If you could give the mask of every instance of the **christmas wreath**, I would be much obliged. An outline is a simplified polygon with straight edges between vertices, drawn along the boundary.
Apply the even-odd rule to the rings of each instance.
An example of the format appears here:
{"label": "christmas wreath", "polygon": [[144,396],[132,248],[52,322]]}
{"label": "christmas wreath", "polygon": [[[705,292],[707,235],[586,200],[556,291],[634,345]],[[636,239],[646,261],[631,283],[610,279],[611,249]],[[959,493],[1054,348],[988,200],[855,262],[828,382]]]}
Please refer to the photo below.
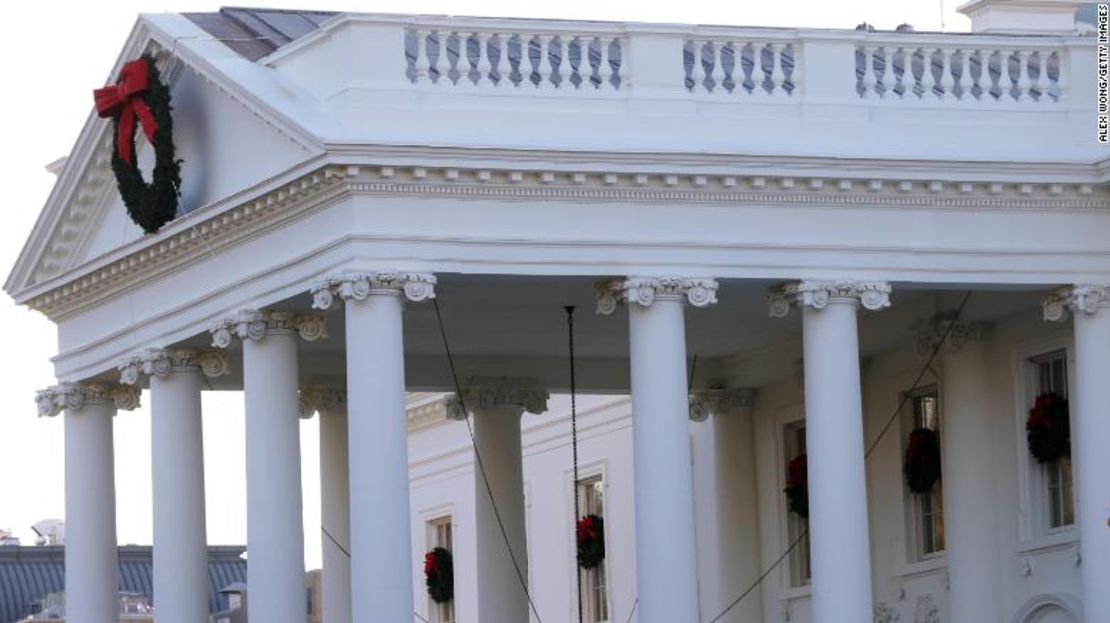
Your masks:
{"label": "christmas wreath", "polygon": [[1069,410],[1067,400],[1057,393],[1044,393],[1036,398],[1026,423],[1028,445],[1031,453],[1040,463],[1052,463],[1071,454]]}
{"label": "christmas wreath", "polygon": [[577,559],[580,566],[585,569],[591,569],[599,565],[605,557],[604,524],[602,517],[591,514],[578,520],[577,525]]}
{"label": "christmas wreath", "polygon": [[[153,233],[176,216],[181,183],[180,162],[175,156],[169,88],[162,81],[152,56],[146,55],[123,66],[117,84],[94,90],[97,113],[101,118],[113,118],[115,127],[112,167],[120,194],[131,218],[147,233]],[[135,156],[135,135],[137,124],[154,147],[155,162],[150,183],[144,180]]]}
{"label": "christmas wreath", "polygon": [[807,458],[806,454],[800,454],[790,461],[787,468],[787,485],[784,491],[787,497],[788,509],[802,518],[808,518],[809,514],[808,501],[808,485]]}
{"label": "christmas wreath", "polygon": [[453,562],[451,553],[443,547],[437,547],[425,554],[424,565],[425,582],[429,596],[435,603],[445,603],[453,599]]}
{"label": "christmas wreath", "polygon": [[922,494],[930,492],[935,484],[941,477],[941,460],[939,436],[936,431],[921,426],[910,433],[905,454],[903,470],[908,487],[913,493]]}

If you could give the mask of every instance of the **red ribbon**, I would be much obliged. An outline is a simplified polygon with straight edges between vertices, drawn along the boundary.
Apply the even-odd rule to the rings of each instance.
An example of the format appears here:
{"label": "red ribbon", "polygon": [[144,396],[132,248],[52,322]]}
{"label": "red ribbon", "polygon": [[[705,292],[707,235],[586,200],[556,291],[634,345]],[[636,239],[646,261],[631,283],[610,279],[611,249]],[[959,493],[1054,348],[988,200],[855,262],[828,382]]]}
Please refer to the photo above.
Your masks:
{"label": "red ribbon", "polygon": [[140,59],[128,63],[123,67],[117,84],[94,90],[94,98],[98,116],[102,118],[114,118],[118,120],[117,152],[121,160],[132,165],[136,119],[140,122],[147,139],[153,143],[157,125],[151,110],[143,99],[150,86],[149,66],[147,60]]}

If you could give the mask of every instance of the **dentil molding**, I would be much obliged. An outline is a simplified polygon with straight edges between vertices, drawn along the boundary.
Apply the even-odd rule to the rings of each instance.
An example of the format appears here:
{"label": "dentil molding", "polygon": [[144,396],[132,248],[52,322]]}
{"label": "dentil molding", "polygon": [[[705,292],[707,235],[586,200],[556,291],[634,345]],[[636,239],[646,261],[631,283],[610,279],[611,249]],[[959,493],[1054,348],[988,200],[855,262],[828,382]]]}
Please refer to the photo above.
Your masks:
{"label": "dentil molding", "polygon": [[198,351],[191,349],[179,348],[181,349],[150,349],[134,354],[118,366],[120,374],[120,382],[125,385],[140,385],[144,377],[165,377],[175,369],[198,369],[206,376],[212,378],[222,376],[228,369],[226,357],[222,352],[214,350]]}
{"label": "dentil molding", "polygon": [[1110,285],[1097,286],[1093,285],[1077,285],[1060,288],[1044,298],[1042,302],[1044,317],[1045,321],[1056,322],[1066,320],[1069,312],[1078,313],[1095,314],[1101,309],[1110,308]]}
{"label": "dentil molding", "polygon": [[139,406],[140,391],[137,386],[100,383],[62,383],[37,392],[35,399],[39,417],[54,417],[64,410],[80,411],[88,404],[110,404],[117,410],[133,410]]}
{"label": "dentil molding", "polygon": [[403,295],[408,301],[421,302],[435,297],[436,277],[431,274],[382,271],[369,273],[350,273],[328,277],[312,286],[313,309],[326,310],[336,307],[340,301],[363,301],[373,294]]}
{"label": "dentil molding", "polygon": [[794,307],[811,307],[815,309],[824,309],[829,303],[839,300],[854,300],[868,310],[877,311],[891,306],[891,286],[885,282],[855,281],[843,280],[837,281],[815,280],[805,280],[784,284],[772,289],[767,296],[770,317],[786,317]]}
{"label": "dentil molding", "polygon": [[603,315],[611,315],[620,304],[635,304],[646,307],[651,305],[657,298],[682,298],[695,307],[706,307],[717,302],[718,283],[715,279],[703,278],[665,277],[631,277],[627,278],[614,278],[601,281],[595,284],[596,312]]}
{"label": "dentil molding", "polygon": [[317,313],[305,313],[297,314],[281,311],[241,310],[232,318],[224,319],[216,323],[210,330],[212,337],[212,346],[219,349],[227,349],[235,339],[259,341],[272,332],[295,332],[305,341],[316,341],[327,337],[325,317]]}

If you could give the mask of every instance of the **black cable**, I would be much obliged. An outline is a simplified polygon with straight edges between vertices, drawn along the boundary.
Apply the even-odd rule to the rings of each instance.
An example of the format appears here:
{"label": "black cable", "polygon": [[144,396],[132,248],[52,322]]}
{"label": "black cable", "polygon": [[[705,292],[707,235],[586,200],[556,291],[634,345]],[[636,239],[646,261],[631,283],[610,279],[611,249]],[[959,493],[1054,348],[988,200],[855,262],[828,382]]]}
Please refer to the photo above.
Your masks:
{"label": "black cable", "polygon": [[[524,593],[530,608],[538,623],[543,622],[531,597],[524,574],[509,541],[506,529],[490,485],[485,467],[477,447],[472,426],[468,417],[463,417],[474,449],[475,457],[475,462],[490,500],[492,509],[508,554],[515,570],[521,589]],[[438,298],[432,298],[433,304],[452,379],[455,387],[457,396],[464,414],[468,414],[460,382],[457,373],[439,306]]]}
{"label": "black cable", "polygon": [[[328,539],[334,545],[349,559],[351,558],[350,551],[338,542],[338,541],[328,530],[321,525],[321,531]],[[427,619],[414,610],[413,615],[421,621],[425,623],[430,623]]]}
{"label": "black cable", "polygon": [[[973,292],[967,290],[954,315],[951,323],[947,326],[943,335],[934,345],[927,360],[908,391],[903,394],[896,408],[876,438],[864,453],[865,462],[878,446],[918,387],[946,342],[963,312]],[[777,559],[748,587],[719,614],[707,623],[714,623],[719,620],[756,588],[776,568],[786,559],[808,534],[808,525],[801,533]]]}
{"label": "black cable", "polygon": [[[573,535],[573,542],[577,543],[577,523],[581,517],[578,487],[579,487],[579,467],[576,396],[575,345],[574,318],[575,306],[571,305],[564,308],[567,316],[570,389],[573,474],[574,521],[572,525]],[[581,573],[581,565],[575,561],[577,588],[576,592],[577,600],[578,622],[582,623],[584,610],[583,603]]]}

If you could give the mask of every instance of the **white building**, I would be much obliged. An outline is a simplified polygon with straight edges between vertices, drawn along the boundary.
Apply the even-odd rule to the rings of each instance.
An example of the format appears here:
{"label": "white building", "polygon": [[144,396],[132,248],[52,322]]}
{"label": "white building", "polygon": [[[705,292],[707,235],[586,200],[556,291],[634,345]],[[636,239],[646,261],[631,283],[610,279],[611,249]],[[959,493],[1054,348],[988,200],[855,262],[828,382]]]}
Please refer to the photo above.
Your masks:
{"label": "white building", "polygon": [[[606,561],[586,582],[593,619],[658,623],[726,621],[1102,622],[1110,616],[1110,313],[1110,169],[1098,140],[1096,37],[1076,35],[1073,0],[976,0],[965,5],[974,33],[944,34],[246,11],[142,16],[124,47],[113,76],[144,53],[152,55],[173,96],[173,141],[183,162],[179,216],[150,235],[131,223],[113,181],[114,126],[92,113],[4,289],[58,324],[57,385],[37,394],[40,414],[65,416],[67,592],[71,623],[106,623],[115,617],[112,412],[134,406],[148,383],[153,412],[155,597],[159,623],[203,621],[205,526],[199,398],[202,388],[245,391],[250,618],[267,623],[304,621],[303,527],[298,416],[321,413],[325,620],[392,623],[424,618],[486,623],[576,620],[572,464],[566,415],[569,379],[564,305],[575,305],[581,453],[582,509],[605,515]],[[1053,393],[1071,400],[1072,453],[1043,465],[1032,457],[1024,429],[1036,396]],[[910,494],[901,472],[910,431],[938,431],[945,478],[927,494]],[[432,609],[422,587],[423,552],[448,540],[455,557],[455,613]],[[787,510],[787,463],[807,454],[809,520]],[[445,419],[457,375],[473,429]],[[1033,424],[1052,435],[1069,420],[1038,411]],[[140,132],[138,162],[148,173],[156,155]],[[718,618],[748,585],[753,592]]]}

